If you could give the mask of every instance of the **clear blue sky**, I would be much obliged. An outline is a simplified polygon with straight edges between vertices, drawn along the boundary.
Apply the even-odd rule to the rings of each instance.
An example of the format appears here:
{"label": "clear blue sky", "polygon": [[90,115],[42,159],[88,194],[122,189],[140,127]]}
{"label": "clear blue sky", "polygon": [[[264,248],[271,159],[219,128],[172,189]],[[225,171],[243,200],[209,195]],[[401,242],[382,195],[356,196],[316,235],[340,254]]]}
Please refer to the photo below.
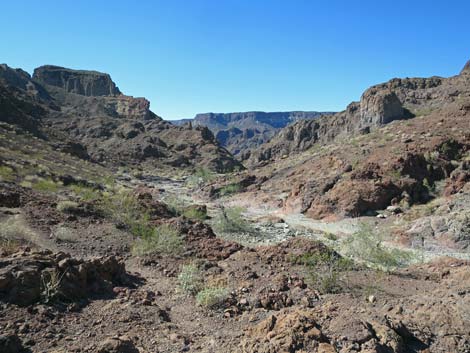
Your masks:
{"label": "clear blue sky", "polygon": [[470,57],[470,1],[426,1],[400,0],[390,1],[238,0],[94,1],[3,0],[0,6],[0,61],[30,72],[37,66],[49,64],[108,72],[124,93],[149,98],[153,111],[167,119],[191,117],[200,112],[225,112],[255,110],[273,111],[290,110],[343,110],[348,103],[359,98],[365,88],[394,77],[441,75],[446,76],[457,74]]}

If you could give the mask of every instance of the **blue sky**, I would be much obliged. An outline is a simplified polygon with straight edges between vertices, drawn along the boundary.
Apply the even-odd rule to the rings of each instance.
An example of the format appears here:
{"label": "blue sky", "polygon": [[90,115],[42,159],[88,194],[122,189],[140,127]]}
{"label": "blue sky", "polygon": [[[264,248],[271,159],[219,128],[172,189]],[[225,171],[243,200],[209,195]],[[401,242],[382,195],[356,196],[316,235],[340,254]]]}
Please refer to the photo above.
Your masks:
{"label": "blue sky", "polygon": [[14,67],[20,67],[31,73],[36,66],[51,64],[81,69],[93,69],[109,73],[125,94],[147,97],[151,102],[151,109],[166,119],[189,117],[201,112],[313,110],[343,110],[349,102],[359,99],[362,92],[371,85],[396,77],[429,76],[433,75],[450,76],[458,73],[470,56],[470,1],[379,1],[248,0],[86,1],[5,1],[0,5],[0,61]]}

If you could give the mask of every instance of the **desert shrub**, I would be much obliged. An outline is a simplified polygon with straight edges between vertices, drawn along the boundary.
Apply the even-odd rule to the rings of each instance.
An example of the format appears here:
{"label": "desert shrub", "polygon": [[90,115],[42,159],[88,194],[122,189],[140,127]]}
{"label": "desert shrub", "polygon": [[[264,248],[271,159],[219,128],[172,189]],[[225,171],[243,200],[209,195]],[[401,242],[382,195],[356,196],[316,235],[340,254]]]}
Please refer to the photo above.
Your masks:
{"label": "desert shrub", "polygon": [[187,206],[187,205],[183,199],[174,195],[169,195],[163,199],[169,210],[173,213],[177,215],[182,215],[183,211]]}
{"label": "desert shrub", "polygon": [[79,204],[76,202],[68,200],[63,200],[65,201],[59,201],[56,207],[56,208],[59,212],[66,213],[74,213],[78,211],[79,211]]}
{"label": "desert shrub", "polygon": [[203,277],[201,272],[199,268],[194,264],[189,264],[183,266],[179,275],[178,276],[178,285],[182,292],[192,295],[196,295],[203,287]]}
{"label": "desert shrub", "polygon": [[63,296],[61,289],[61,282],[65,272],[61,274],[58,271],[55,270],[51,271],[45,271],[41,272],[41,301],[47,304],[53,303]]}
{"label": "desert shrub", "polygon": [[69,228],[61,226],[56,229],[55,228],[54,234],[57,240],[64,242],[71,243],[76,242],[77,238],[74,234],[73,230]]}
{"label": "desert shrub", "polygon": [[338,238],[335,234],[330,232],[327,232],[324,234],[325,238],[326,238],[331,241],[337,241],[338,239]]}
{"label": "desert shrub", "polygon": [[187,185],[193,187],[199,187],[216,179],[216,174],[210,170],[206,168],[200,167],[198,167],[193,174],[189,176],[186,180]]}
{"label": "desert shrub", "polygon": [[183,241],[177,229],[169,225],[164,224],[154,228],[150,234],[150,232],[143,237],[137,240],[133,248],[133,253],[139,256],[156,254],[173,255],[180,254],[183,249]]}
{"label": "desert shrub", "polygon": [[108,193],[103,193],[103,197],[99,201],[100,205],[99,206],[105,216],[109,218],[121,227],[131,229],[135,224],[135,223],[140,221],[145,214],[145,211],[133,193],[127,190],[119,190],[119,191]]}
{"label": "desert shrub", "polygon": [[233,183],[222,187],[219,192],[220,196],[224,196],[229,195],[240,192],[242,189],[241,185],[238,183]]}
{"label": "desert shrub", "polygon": [[334,251],[328,248],[327,247],[324,251],[312,253],[306,253],[299,256],[289,258],[292,262],[306,266],[308,270],[307,278],[311,285],[322,293],[336,293],[340,292],[344,285],[344,276],[345,272],[351,269],[353,265],[349,259],[342,257]]}
{"label": "desert shrub", "polygon": [[206,219],[207,219],[207,211],[204,209],[190,206],[183,210],[182,215],[190,219],[202,221]]}
{"label": "desert shrub", "polygon": [[32,188],[37,191],[46,192],[57,192],[59,189],[59,183],[54,182],[52,179],[41,179],[34,183],[33,182]]}
{"label": "desert shrub", "polygon": [[249,232],[253,232],[253,229],[249,223],[245,219],[243,215],[244,209],[241,207],[232,207],[228,208],[222,207],[222,210],[218,217],[215,219],[214,226],[215,230],[221,232],[226,233]]}
{"label": "desert shrub", "polygon": [[201,306],[210,309],[218,309],[223,307],[229,296],[229,292],[227,288],[223,287],[209,287],[200,291],[196,296],[196,302]]}
{"label": "desert shrub", "polygon": [[15,175],[14,171],[11,167],[5,166],[0,166],[0,180],[3,181],[14,181],[15,179]]}
{"label": "desert shrub", "polygon": [[70,187],[73,192],[84,201],[93,201],[98,200],[101,196],[100,192],[91,187],[88,186],[80,183],[76,184],[72,184]]}
{"label": "desert shrub", "polygon": [[344,241],[342,245],[344,253],[351,258],[365,263],[374,268],[388,271],[394,268],[402,267],[408,265],[413,261],[413,253],[394,248],[388,248],[384,246],[382,235],[377,233],[369,226],[365,224],[362,224],[359,230]]}
{"label": "desert shrub", "polygon": [[15,252],[18,250],[22,243],[28,242],[31,237],[33,236],[33,232],[27,227],[23,221],[13,218],[12,218],[0,223],[0,250],[5,253],[10,254]]}

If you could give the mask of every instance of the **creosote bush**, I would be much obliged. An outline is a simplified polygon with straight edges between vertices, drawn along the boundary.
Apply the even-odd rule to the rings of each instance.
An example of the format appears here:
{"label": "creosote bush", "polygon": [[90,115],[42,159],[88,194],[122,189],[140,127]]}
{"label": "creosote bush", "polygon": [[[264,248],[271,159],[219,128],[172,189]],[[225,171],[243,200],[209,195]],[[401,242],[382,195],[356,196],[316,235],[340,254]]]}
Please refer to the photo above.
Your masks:
{"label": "creosote bush", "polygon": [[242,189],[241,185],[237,183],[233,183],[222,187],[219,192],[220,196],[225,196],[237,193],[241,191]]}
{"label": "creosote bush", "polygon": [[177,255],[181,253],[183,249],[183,241],[177,229],[169,225],[164,224],[153,228],[151,232],[149,227],[144,236],[137,240],[133,248],[133,253],[139,256],[156,254],[169,255]]}
{"label": "creosote bush", "polygon": [[12,168],[8,166],[0,166],[0,181],[14,181],[16,177],[15,178],[15,174]]}
{"label": "creosote bush", "polygon": [[344,241],[342,245],[344,254],[353,259],[363,262],[373,268],[387,271],[408,265],[414,260],[413,253],[395,248],[388,248],[384,245],[382,236],[374,231],[371,227],[365,224],[362,224],[359,230]]}
{"label": "creosote bush", "polygon": [[81,199],[84,201],[94,201],[100,199],[101,195],[99,191],[89,186],[85,185],[81,183],[77,183],[79,184],[74,184],[70,186],[71,190]]}
{"label": "creosote bush", "polygon": [[183,265],[183,266],[179,275],[178,276],[178,283],[180,290],[186,294],[192,295],[196,295],[203,287],[203,277],[201,272],[197,265],[193,264]]}
{"label": "creosote bush", "polygon": [[220,215],[215,219],[214,223],[214,227],[216,231],[226,233],[249,232],[253,232],[253,229],[249,223],[245,219],[243,215],[244,209],[241,207],[231,207],[227,208],[223,207],[222,208]]}
{"label": "creosote bush", "polygon": [[199,168],[196,168],[195,172],[187,178],[187,185],[195,187],[199,187],[216,179],[216,174],[210,170],[206,168],[202,167],[197,167]]}
{"label": "creosote bush", "polygon": [[73,213],[79,211],[79,204],[76,202],[68,200],[63,200],[65,201],[59,201],[57,204],[56,208],[59,212],[66,213]]}
{"label": "creosote bush", "polygon": [[183,209],[182,215],[189,219],[203,221],[207,219],[207,211],[201,208],[193,207],[187,207],[184,211]]}
{"label": "creosote bush", "polygon": [[311,285],[322,293],[336,293],[340,292],[343,286],[343,278],[346,271],[350,270],[353,266],[352,260],[341,257],[338,253],[328,248],[321,252],[307,253],[289,259],[294,263],[306,266],[308,270],[307,278]]}
{"label": "creosote bush", "polygon": [[59,189],[60,184],[55,182],[51,179],[42,179],[32,184],[32,188],[37,191],[46,192],[57,192]]}
{"label": "creosote bush", "polygon": [[229,296],[229,292],[227,288],[223,287],[209,287],[200,291],[196,296],[196,300],[197,304],[203,307],[214,310],[218,309],[223,308],[224,305]]}

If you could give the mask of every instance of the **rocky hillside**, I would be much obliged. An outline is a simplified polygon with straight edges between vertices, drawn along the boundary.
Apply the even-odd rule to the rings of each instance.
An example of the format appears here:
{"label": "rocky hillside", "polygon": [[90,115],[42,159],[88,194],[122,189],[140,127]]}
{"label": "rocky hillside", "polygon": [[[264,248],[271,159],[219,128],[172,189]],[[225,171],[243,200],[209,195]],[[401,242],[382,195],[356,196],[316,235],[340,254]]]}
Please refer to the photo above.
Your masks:
{"label": "rocky hillside", "polygon": [[[362,96],[360,102],[351,103],[344,112],[311,121],[301,121],[284,129],[258,153],[253,155],[251,161],[258,166],[257,175],[267,180],[263,185],[264,195],[284,195],[280,201],[287,210],[296,210],[314,218],[358,217],[397,206],[405,209],[414,204],[424,204],[433,199],[454,194],[465,201],[464,186],[470,178],[468,166],[470,145],[470,71],[468,63],[459,75],[448,78],[437,77],[397,79],[369,88]],[[466,238],[462,246],[469,246],[470,233]],[[463,229],[469,225],[464,222],[459,227]],[[457,217],[464,217],[462,208]],[[457,231],[446,234],[463,234]],[[453,221],[447,219],[449,228]]]}
{"label": "rocky hillside", "polygon": [[126,165],[139,165],[151,168],[166,166],[179,168],[197,165],[223,172],[242,167],[229,152],[218,144],[209,130],[204,128],[178,127],[164,121],[150,110],[150,102],[144,98],[136,98],[122,94],[109,75],[93,71],[73,70],[55,66],[43,66],[35,69],[32,77],[24,71],[3,65],[0,68],[0,120],[18,125],[29,131],[46,136],[50,141],[59,145],[81,145],[78,149],[86,151],[91,160],[111,166]]}
{"label": "rocky hillside", "polygon": [[172,122],[178,125],[190,123],[194,126],[206,126],[213,132],[217,140],[222,145],[235,155],[243,159],[246,152],[253,148],[257,148],[268,141],[281,129],[299,120],[309,120],[317,118],[321,115],[331,113],[297,111],[287,112],[254,112],[228,113],[213,113],[197,114],[194,119],[185,119]]}
{"label": "rocky hillside", "polygon": [[446,109],[451,105],[463,100],[468,93],[468,74],[469,70],[468,63],[459,75],[448,78],[435,77],[427,78],[407,78],[403,79],[395,78],[385,83],[370,87],[363,94],[359,102],[353,102],[343,111],[330,116],[326,116],[313,120],[301,120],[283,129],[267,144],[251,155],[250,162],[254,164],[272,159],[276,159],[307,150],[318,143],[328,143],[340,139],[365,134],[393,121],[407,119],[417,116],[427,115],[435,111]]}

